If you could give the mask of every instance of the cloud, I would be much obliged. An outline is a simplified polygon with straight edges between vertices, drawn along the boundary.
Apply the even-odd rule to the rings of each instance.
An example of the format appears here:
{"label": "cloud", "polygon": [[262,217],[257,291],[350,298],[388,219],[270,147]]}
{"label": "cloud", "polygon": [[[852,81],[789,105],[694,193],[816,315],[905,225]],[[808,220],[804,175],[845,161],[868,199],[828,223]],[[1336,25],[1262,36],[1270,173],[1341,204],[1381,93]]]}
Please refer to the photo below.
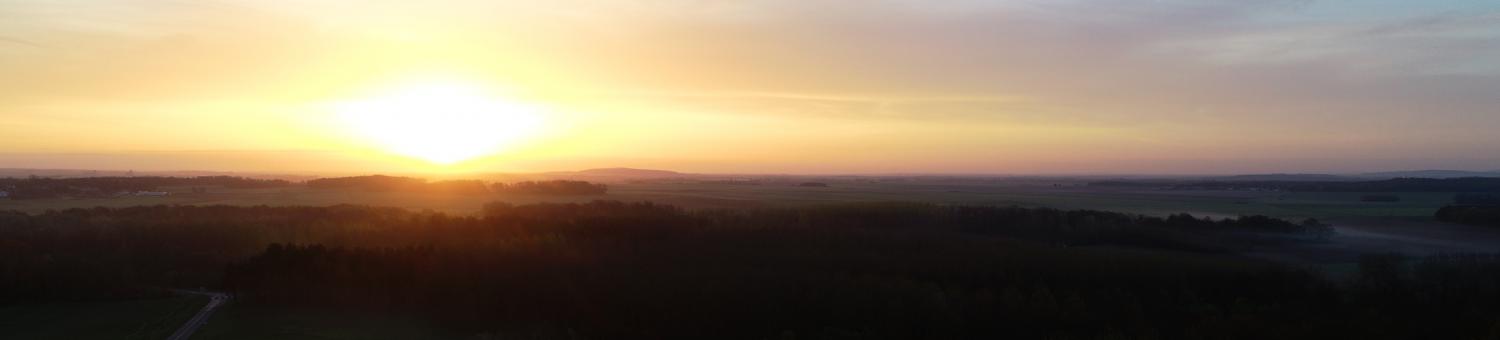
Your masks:
{"label": "cloud", "polygon": [[0,42],[15,44],[38,48],[51,48],[49,46],[23,39],[10,37],[0,36]]}
{"label": "cloud", "polygon": [[1208,61],[1224,64],[1264,64],[1319,63],[1350,72],[1385,75],[1464,74],[1500,76],[1500,67],[1494,60],[1500,53],[1500,12],[1456,13],[1446,12],[1398,18],[1331,23],[1320,23],[1282,27],[1267,27],[1224,35],[1175,42],[1163,47],[1171,51],[1204,55]]}

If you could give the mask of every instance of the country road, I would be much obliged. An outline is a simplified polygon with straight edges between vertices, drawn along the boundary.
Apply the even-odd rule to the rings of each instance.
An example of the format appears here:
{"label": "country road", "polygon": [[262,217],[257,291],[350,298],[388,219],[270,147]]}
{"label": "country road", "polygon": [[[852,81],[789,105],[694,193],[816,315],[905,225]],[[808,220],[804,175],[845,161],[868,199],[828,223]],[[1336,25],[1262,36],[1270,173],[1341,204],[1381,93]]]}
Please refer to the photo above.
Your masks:
{"label": "country road", "polygon": [[230,298],[227,294],[216,292],[207,292],[187,290],[173,290],[179,293],[201,295],[205,295],[210,297],[210,301],[195,315],[169,337],[168,340],[185,340],[190,338],[196,330],[206,323],[208,319],[217,308]]}

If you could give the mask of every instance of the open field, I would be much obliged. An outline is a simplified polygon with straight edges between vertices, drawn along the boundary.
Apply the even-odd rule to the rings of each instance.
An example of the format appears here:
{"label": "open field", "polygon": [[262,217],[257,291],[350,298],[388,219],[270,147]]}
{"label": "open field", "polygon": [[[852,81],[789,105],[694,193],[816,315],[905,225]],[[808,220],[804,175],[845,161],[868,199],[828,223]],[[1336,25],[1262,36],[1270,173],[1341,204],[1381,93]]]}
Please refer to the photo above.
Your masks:
{"label": "open field", "polygon": [[0,307],[0,339],[162,339],[167,337],[206,303],[207,298],[199,296],[184,296],[167,298],[109,301],[71,302],[13,305]]}
{"label": "open field", "polygon": [[322,313],[310,311],[290,313],[283,311],[268,312],[231,303],[218,313],[191,338],[196,340],[311,339],[331,340],[336,339],[408,339],[413,340],[454,338],[453,334],[447,334],[438,328],[413,318],[406,318],[389,315],[363,314],[349,311]]}
{"label": "open field", "polygon": [[[1431,220],[1434,212],[1451,201],[1455,193],[1299,192],[1204,190],[1166,190],[1087,186],[1079,181],[1017,181],[997,179],[932,179],[871,180],[811,179],[830,184],[826,187],[804,187],[795,185],[804,179],[787,179],[756,184],[675,182],[611,183],[609,194],[572,196],[504,194],[470,195],[423,192],[376,192],[352,190],[309,189],[301,186],[267,189],[213,189],[206,193],[192,193],[186,188],[167,188],[175,194],[165,197],[131,197],[76,199],[0,200],[0,210],[16,210],[35,213],[47,210],[101,206],[118,207],[141,205],[217,205],[322,206],[344,204],[399,207],[461,215],[475,214],[485,203],[585,202],[595,200],[650,201],[693,209],[746,209],[802,206],[833,203],[895,201],[1104,210],[1151,215],[1189,213],[1200,216],[1226,217],[1262,215],[1293,220],[1312,217],[1333,224],[1341,233],[1332,243],[1262,251],[1252,255],[1334,268],[1351,266],[1361,253],[1395,251],[1423,254],[1451,251],[1483,251],[1487,245],[1500,244],[1500,232],[1474,227],[1449,225]],[[1400,202],[1362,202],[1360,197],[1375,194],[1400,196]]]}
{"label": "open field", "polygon": [[[793,178],[755,184],[727,183],[671,182],[611,183],[609,194],[572,196],[505,194],[470,195],[421,192],[378,192],[351,190],[310,189],[302,186],[266,189],[213,189],[206,193],[191,193],[188,188],[166,188],[175,194],[164,197],[130,197],[75,199],[0,200],[0,210],[16,210],[35,213],[47,210],[98,206],[119,207],[139,205],[217,205],[322,206],[344,204],[399,207],[461,215],[475,214],[485,203],[585,202],[595,200],[650,201],[693,209],[747,209],[802,206],[833,203],[895,201],[1105,210],[1159,216],[1180,213],[1217,217],[1264,215],[1287,219],[1317,218],[1333,224],[1342,234],[1334,243],[1293,249],[1279,249],[1258,254],[1270,258],[1336,266],[1349,265],[1360,253],[1405,250],[1421,255],[1443,251],[1475,251],[1474,247],[1463,246],[1465,238],[1488,231],[1434,222],[1431,218],[1436,210],[1451,201],[1455,193],[1303,192],[1204,190],[1167,190],[1087,186],[1079,181],[1059,180],[1055,182],[1032,180],[922,178],[891,180],[810,179],[830,184],[826,187],[804,187],[795,185],[807,178]],[[1362,202],[1360,197],[1375,194],[1400,196],[1400,202]],[[1462,227],[1468,237],[1444,231]]]}
{"label": "open field", "polygon": [[142,205],[303,205],[322,206],[340,204],[392,206],[457,214],[473,214],[485,203],[499,201],[521,204],[541,202],[581,202],[593,200],[650,201],[690,208],[751,208],[870,201],[906,201],[948,204],[1003,205],[1105,210],[1157,215],[1185,212],[1210,216],[1265,215],[1288,218],[1413,217],[1430,217],[1435,210],[1451,200],[1453,192],[1391,194],[1402,197],[1401,202],[1360,202],[1360,196],[1377,193],[1268,192],[1264,191],[1186,191],[1087,187],[1072,183],[1042,184],[999,181],[915,181],[873,182],[853,181],[831,182],[829,187],[800,187],[790,183],[746,184],[682,183],[629,183],[611,184],[610,194],[593,196],[562,196],[509,194],[467,195],[413,192],[377,192],[342,190],[323,190],[294,187],[267,189],[217,189],[197,194],[179,190],[171,196],[24,200],[0,200],[0,210],[38,212],[47,210],[98,206],[115,207]]}
{"label": "open field", "polygon": [[[163,339],[169,336],[207,302],[205,296],[184,296],[172,298],[15,305],[0,307],[0,339]],[[359,315],[355,313],[339,313],[337,317],[319,313],[269,313],[230,304],[214,314],[208,323],[194,334],[192,339],[228,340],[237,339],[437,339],[452,338],[431,326],[415,320],[384,315]]]}

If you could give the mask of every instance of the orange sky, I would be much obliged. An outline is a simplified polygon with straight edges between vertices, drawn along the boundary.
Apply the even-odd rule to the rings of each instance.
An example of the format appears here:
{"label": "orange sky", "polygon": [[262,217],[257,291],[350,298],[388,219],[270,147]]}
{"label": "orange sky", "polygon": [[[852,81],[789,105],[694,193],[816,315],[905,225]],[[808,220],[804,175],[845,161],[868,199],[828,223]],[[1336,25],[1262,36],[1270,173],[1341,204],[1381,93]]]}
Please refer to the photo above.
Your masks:
{"label": "orange sky", "polygon": [[[1497,5],[1435,1],[1418,8],[1403,2],[1207,1],[956,1],[939,4],[917,1],[560,1],[550,2],[432,1],[371,4],[365,1],[63,1],[0,1],[0,167],[260,171],[534,171],[623,166],[702,172],[859,173],[1188,173],[1352,171],[1434,168],[1500,170],[1500,96],[1500,49]],[[407,104],[389,104],[432,85],[478,95],[431,95]],[[469,157],[475,157],[440,165],[427,159]],[[452,143],[485,147],[462,151]]]}

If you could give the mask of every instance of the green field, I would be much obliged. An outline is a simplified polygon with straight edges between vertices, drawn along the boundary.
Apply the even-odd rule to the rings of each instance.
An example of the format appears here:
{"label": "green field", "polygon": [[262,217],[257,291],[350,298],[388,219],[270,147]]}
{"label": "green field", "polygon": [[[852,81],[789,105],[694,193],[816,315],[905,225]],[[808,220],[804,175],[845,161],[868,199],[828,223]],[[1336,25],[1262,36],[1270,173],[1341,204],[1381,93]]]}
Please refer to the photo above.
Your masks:
{"label": "green field", "polygon": [[[1289,218],[1392,217],[1426,217],[1451,200],[1453,193],[1346,193],[1235,191],[1185,191],[1097,188],[1068,184],[1051,185],[1021,184],[999,181],[916,181],[882,182],[845,181],[830,183],[831,187],[799,187],[790,183],[770,183],[757,185],[690,183],[637,183],[611,184],[610,194],[592,196],[504,195],[460,195],[432,193],[320,190],[297,187],[245,190],[218,189],[202,194],[180,192],[168,197],[138,197],[20,200],[0,200],[0,210],[15,210],[34,213],[47,210],[97,206],[118,207],[141,205],[299,205],[322,206],[340,204],[391,206],[456,214],[475,214],[485,203],[499,201],[521,204],[541,202],[581,202],[600,199],[630,201],[650,201],[692,208],[751,208],[843,202],[878,201],[910,201],[949,204],[1011,205],[1072,209],[1096,209],[1158,215],[1186,212],[1200,215],[1223,216],[1258,214]],[[1360,202],[1359,197],[1369,194],[1390,194],[1402,197],[1400,202]]]}
{"label": "green field", "polygon": [[154,299],[13,305],[0,307],[0,339],[162,339],[167,337],[207,303],[207,297],[188,296]]}

